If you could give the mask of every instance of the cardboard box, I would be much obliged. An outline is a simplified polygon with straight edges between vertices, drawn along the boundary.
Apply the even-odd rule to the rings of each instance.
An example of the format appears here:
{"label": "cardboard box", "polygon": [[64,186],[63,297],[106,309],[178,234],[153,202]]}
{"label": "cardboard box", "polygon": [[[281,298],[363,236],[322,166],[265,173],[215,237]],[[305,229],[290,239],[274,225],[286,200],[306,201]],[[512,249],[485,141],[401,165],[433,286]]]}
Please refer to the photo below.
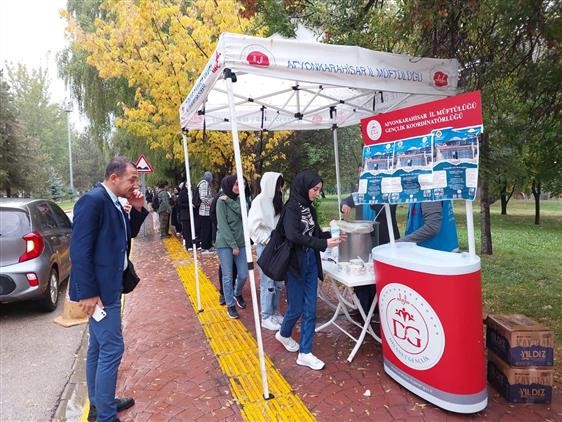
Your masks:
{"label": "cardboard box", "polygon": [[554,351],[553,347],[554,341],[554,335],[553,330],[521,314],[511,314],[507,315],[489,315],[486,321],[486,346],[509,364],[515,366],[549,366],[553,365],[553,361]]}
{"label": "cardboard box", "polygon": [[550,403],[552,398],[552,389],[554,370],[552,367],[513,367],[508,365],[500,358],[492,352],[488,351],[487,379],[489,383],[495,387],[507,401],[515,403],[534,403],[541,404]]}

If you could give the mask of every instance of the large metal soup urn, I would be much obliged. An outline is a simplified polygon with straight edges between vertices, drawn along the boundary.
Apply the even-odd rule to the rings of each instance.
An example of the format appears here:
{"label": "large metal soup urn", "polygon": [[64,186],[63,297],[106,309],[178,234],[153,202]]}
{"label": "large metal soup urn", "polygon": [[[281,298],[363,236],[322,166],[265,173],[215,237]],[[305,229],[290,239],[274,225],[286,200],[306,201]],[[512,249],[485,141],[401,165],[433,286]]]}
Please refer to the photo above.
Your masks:
{"label": "large metal soup urn", "polygon": [[369,262],[371,249],[379,244],[378,238],[379,232],[379,223],[374,221],[360,220],[348,221],[340,220],[336,222],[341,232],[347,233],[347,239],[338,246],[338,262],[348,262],[352,259],[360,258],[365,262]]}

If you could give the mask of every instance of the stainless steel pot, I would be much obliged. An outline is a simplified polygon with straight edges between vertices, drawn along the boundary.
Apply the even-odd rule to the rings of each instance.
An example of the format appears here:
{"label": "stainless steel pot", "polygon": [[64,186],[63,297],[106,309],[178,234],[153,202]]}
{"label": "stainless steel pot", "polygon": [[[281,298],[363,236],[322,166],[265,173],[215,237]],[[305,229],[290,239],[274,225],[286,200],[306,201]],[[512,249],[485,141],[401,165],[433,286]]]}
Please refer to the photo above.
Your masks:
{"label": "stainless steel pot", "polygon": [[365,262],[369,262],[369,256],[372,248],[378,245],[378,222],[361,220],[338,222],[341,232],[347,233],[347,239],[338,246],[338,262],[348,262],[359,257]]}

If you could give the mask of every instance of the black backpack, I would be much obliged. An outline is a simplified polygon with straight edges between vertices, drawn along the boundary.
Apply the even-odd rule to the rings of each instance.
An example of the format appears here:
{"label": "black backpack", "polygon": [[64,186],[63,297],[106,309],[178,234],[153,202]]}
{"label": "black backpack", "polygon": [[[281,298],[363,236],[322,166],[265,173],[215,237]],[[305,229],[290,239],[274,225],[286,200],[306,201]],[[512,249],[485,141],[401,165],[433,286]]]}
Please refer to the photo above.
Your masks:
{"label": "black backpack", "polygon": [[199,186],[201,183],[201,182],[193,189],[192,198],[192,203],[195,210],[198,210],[202,202],[199,191]]}
{"label": "black backpack", "polygon": [[223,195],[223,193],[220,189],[219,192],[214,196],[210,206],[210,218],[212,223],[216,228],[217,224],[217,221],[216,210],[218,198],[222,195]]}

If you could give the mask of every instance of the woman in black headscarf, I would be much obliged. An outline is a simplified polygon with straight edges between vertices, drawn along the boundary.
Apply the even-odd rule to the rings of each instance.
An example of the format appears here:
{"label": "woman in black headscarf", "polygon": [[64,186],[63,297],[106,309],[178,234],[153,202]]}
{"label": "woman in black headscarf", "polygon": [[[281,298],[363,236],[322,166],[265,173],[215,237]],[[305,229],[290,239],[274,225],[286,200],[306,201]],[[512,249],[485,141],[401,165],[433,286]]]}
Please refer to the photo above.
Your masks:
{"label": "woman in black headscarf", "polygon": [[[330,232],[323,232],[319,226],[315,209],[312,203],[321,193],[323,183],[321,178],[314,170],[305,170],[295,176],[292,183],[289,199],[286,204],[285,213],[283,217],[283,228],[286,237],[293,245],[286,281],[288,307],[280,331],[276,333],[276,339],[281,342],[288,351],[294,352],[300,351],[296,363],[318,371],[324,367],[324,362],[319,359],[311,353],[316,320],[316,304],[318,279],[323,277],[320,256],[320,251],[336,246],[341,242],[340,238],[331,239]],[[291,336],[292,331],[297,321],[301,317],[300,343],[296,343]]]}
{"label": "woman in black headscarf", "polygon": [[[236,174],[224,178],[221,183],[221,189],[224,195],[220,196],[216,202],[217,234],[215,245],[219,257],[222,275],[224,299],[226,303],[228,316],[233,319],[239,317],[236,307],[246,308],[246,304],[242,295],[242,291],[248,275],[248,270],[246,259],[244,236],[238,184]],[[235,283],[233,266],[236,262],[237,275]]]}

